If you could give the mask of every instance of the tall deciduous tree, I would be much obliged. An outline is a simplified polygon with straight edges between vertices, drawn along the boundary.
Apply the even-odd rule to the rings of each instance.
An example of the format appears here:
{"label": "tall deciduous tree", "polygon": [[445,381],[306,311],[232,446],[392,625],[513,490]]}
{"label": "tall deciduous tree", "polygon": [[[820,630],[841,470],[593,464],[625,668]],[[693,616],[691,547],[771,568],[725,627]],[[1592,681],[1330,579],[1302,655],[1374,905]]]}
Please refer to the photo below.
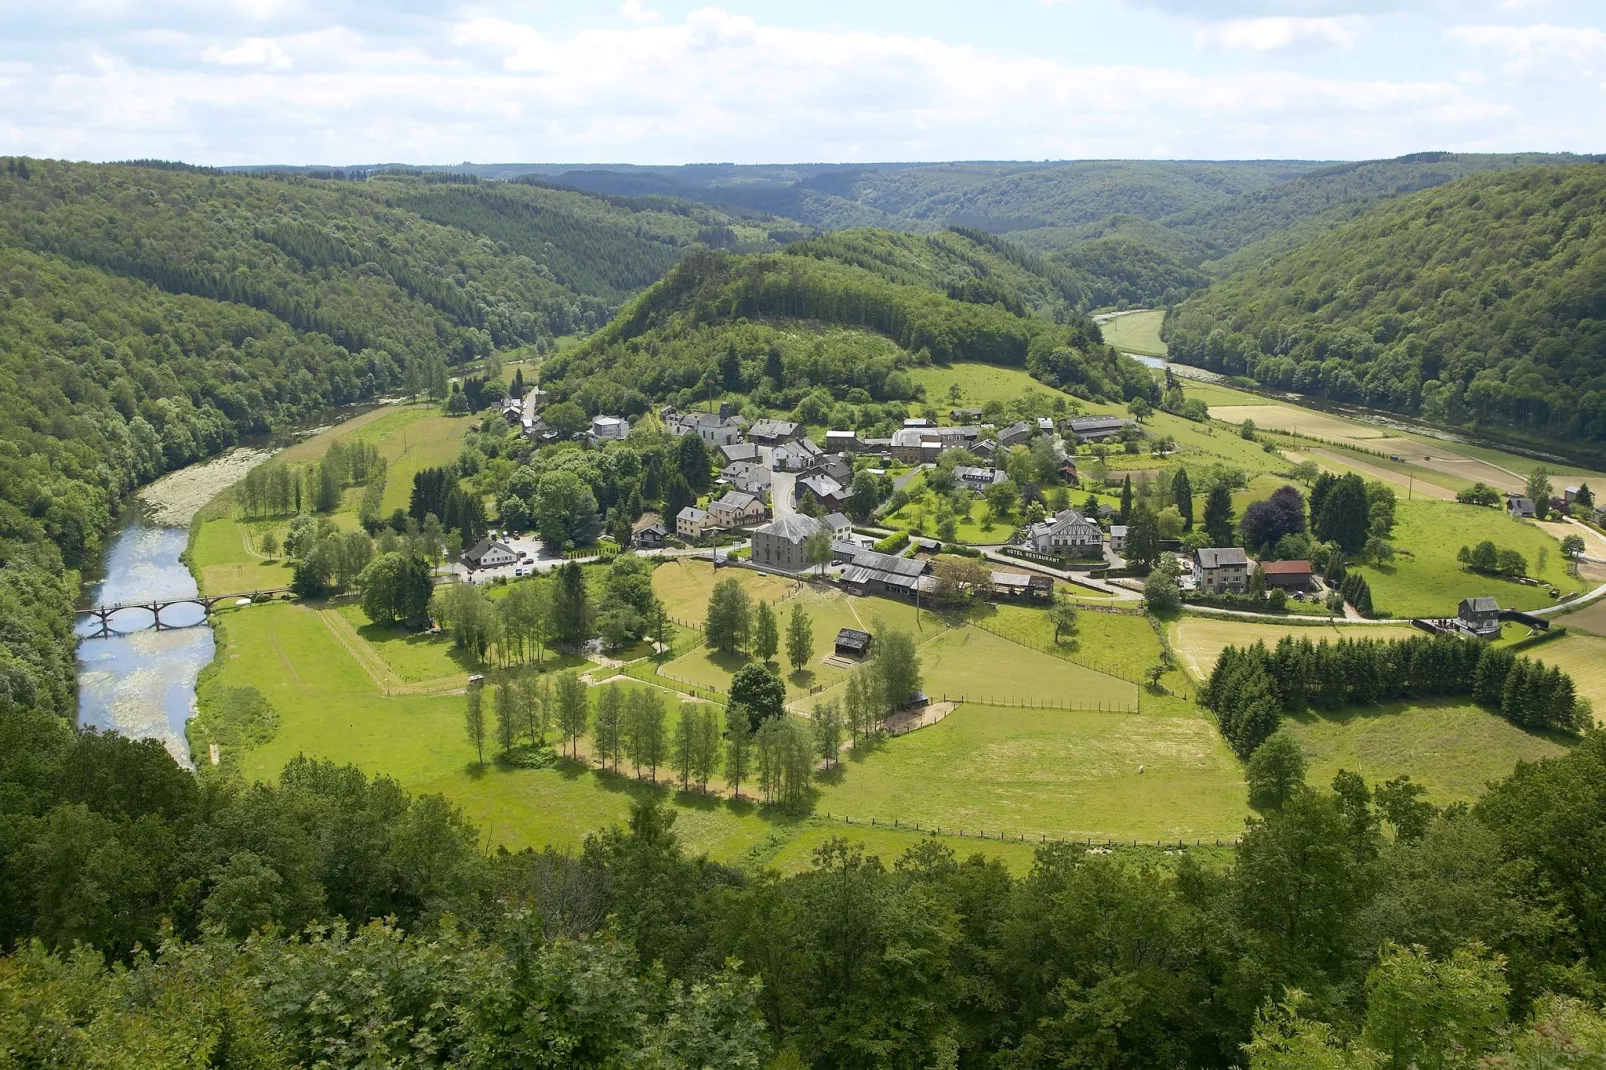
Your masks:
{"label": "tall deciduous tree", "polygon": [[787,632],[787,657],[794,671],[802,671],[813,658],[813,638],[812,621],[800,602],[794,600],[791,608]]}
{"label": "tall deciduous tree", "polygon": [[773,609],[768,602],[759,602],[753,616],[752,639],[752,653],[762,662],[767,664],[774,659],[779,647],[779,636],[778,623]]}
{"label": "tall deciduous tree", "polygon": [[475,748],[478,764],[484,765],[483,751],[486,732],[483,704],[483,687],[470,685],[465,697],[465,729],[468,739]]}
{"label": "tall deciduous tree", "polygon": [[736,578],[728,578],[716,584],[710,596],[705,627],[706,642],[723,654],[730,655],[747,644],[751,626],[751,599]]}

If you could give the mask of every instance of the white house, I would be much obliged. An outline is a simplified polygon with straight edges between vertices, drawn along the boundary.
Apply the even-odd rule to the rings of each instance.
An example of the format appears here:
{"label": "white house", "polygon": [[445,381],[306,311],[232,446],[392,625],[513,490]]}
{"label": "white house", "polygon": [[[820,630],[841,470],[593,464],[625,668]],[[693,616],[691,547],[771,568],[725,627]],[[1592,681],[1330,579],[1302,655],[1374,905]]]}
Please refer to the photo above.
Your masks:
{"label": "white house", "polygon": [[958,485],[967,490],[982,493],[995,484],[1006,481],[1008,477],[1006,473],[997,469],[968,466],[955,466],[953,474]]}
{"label": "white house", "polygon": [[1128,529],[1127,525],[1112,525],[1110,529],[1110,547],[1115,553],[1124,555],[1127,539]]}
{"label": "white house", "polygon": [[505,544],[487,539],[483,539],[472,548],[462,555],[462,561],[471,569],[500,567],[513,564],[517,559],[516,554]]}
{"label": "white house", "polygon": [[1050,554],[1084,553],[1103,547],[1103,533],[1098,524],[1088,519],[1075,510],[1065,510],[1053,517],[1032,525],[1026,533],[1026,543],[1036,552]]}
{"label": "white house", "polygon": [[593,418],[591,424],[591,436],[598,440],[623,440],[627,438],[629,433],[629,423],[625,418],[612,416],[600,415]]}

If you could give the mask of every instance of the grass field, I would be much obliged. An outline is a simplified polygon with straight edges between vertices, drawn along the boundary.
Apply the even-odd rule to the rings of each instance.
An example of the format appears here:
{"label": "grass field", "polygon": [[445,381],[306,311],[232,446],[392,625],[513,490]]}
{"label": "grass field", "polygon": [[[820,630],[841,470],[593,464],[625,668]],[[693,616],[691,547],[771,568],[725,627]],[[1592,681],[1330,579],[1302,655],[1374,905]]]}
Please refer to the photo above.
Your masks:
{"label": "grass field", "polygon": [[[1381,567],[1355,565],[1355,570],[1364,574],[1371,588],[1375,605],[1397,617],[1453,615],[1461,598],[1471,595],[1493,595],[1503,608],[1534,609],[1555,604],[1545,588],[1522,585],[1512,580],[1481,576],[1463,569],[1456,559],[1459,548],[1487,539],[1520,552],[1527,559],[1529,574],[1564,591],[1582,591],[1584,583],[1567,575],[1557,540],[1533,524],[1515,520],[1497,510],[1436,501],[1399,501],[1392,541],[1397,548],[1412,553]],[[1546,549],[1548,558],[1544,571],[1538,569],[1539,550]]]}
{"label": "grass field", "polygon": [[[305,464],[321,458],[334,441],[361,441],[375,445],[389,463],[383,509],[406,508],[411,491],[412,473],[424,467],[447,463],[456,457],[461,439],[470,422],[465,418],[440,416],[432,406],[380,407],[314,435],[276,455],[278,463]],[[281,542],[289,520],[244,522],[235,516],[231,492],[226,491],[197,515],[189,551],[192,569],[198,576],[203,592],[247,591],[288,585],[291,570],[285,560],[267,561],[256,548],[263,534],[271,530]],[[362,494],[360,487],[347,490],[342,508],[330,517],[336,525],[347,530],[357,527],[356,504]]]}
{"label": "grass field", "polygon": [[964,627],[944,631],[920,645],[925,690],[933,699],[966,699],[979,702],[1043,702],[1133,709],[1138,705],[1138,689],[1136,685],[1008,640],[978,628]]}
{"label": "grass field", "polygon": [[1452,703],[1398,704],[1347,710],[1329,717],[1310,714],[1286,718],[1284,723],[1300,744],[1309,762],[1308,782],[1325,786],[1341,768],[1361,774],[1371,784],[1405,774],[1429,789],[1428,800],[1440,805],[1476,799],[1489,782],[1509,775],[1519,760],[1531,761],[1563,753],[1565,747],[1548,739],[1526,733],[1502,718],[1475,706]]}
{"label": "grass field", "polygon": [[[999,544],[1009,541],[1019,521],[1018,516],[996,519],[990,526],[985,523],[987,512],[986,503],[979,498],[971,498],[966,514],[955,514],[956,526],[953,541],[964,545],[980,545]],[[886,527],[906,530],[931,537],[937,537],[937,501],[934,493],[926,489],[900,510],[882,517],[878,522]]]}
{"label": "grass field", "polygon": [[1143,715],[1011,709],[966,704],[934,726],[886,742],[844,762],[841,784],[822,790],[819,809],[855,817],[892,816],[929,826],[1037,834],[1148,839],[1232,837],[1240,831],[1246,811],[1239,767],[1211,725],[1186,704],[1168,699]]}
{"label": "grass field", "polygon": [[[678,834],[690,850],[735,863],[749,857],[791,868],[807,865],[810,846],[837,832],[880,849],[885,834],[856,826],[825,830],[821,820],[635,782],[570,761],[548,770],[478,769],[462,728],[461,695],[384,697],[311,609],[285,603],[226,612],[226,644],[220,652],[215,687],[256,686],[278,710],[282,725],[275,740],[237,757],[247,778],[271,779],[297,753],[354,764],[393,777],[410,792],[443,792],[497,844],[575,849],[589,832],[622,821],[633,797],[652,793],[675,804]],[[1030,834],[1101,835],[1138,838],[1234,835],[1243,807],[1237,769],[1208,724],[1181,703],[1161,714],[1127,715],[966,707],[935,727],[882,743],[821,783],[814,811]],[[1023,847],[965,841],[955,844],[962,855],[979,848],[1024,866]],[[969,753],[960,767],[954,747]],[[899,854],[907,840],[895,837]]]}
{"label": "grass field", "polygon": [[1121,614],[1092,611],[1079,613],[1076,635],[1055,644],[1052,625],[1042,610],[1026,606],[1002,604],[980,611],[979,622],[1010,639],[1130,681],[1143,680],[1149,668],[1161,660],[1161,644],[1147,617],[1132,613]]}
{"label": "grass field", "polygon": [[[982,407],[993,401],[1006,402],[1015,400],[1027,391],[1035,391],[1049,397],[1065,395],[1034,379],[1024,370],[977,363],[958,362],[945,366],[934,365],[911,368],[907,373],[917,385],[925,387],[925,402],[944,414],[953,407]],[[957,404],[950,396],[950,386],[959,385],[960,394]]]}
{"label": "grass field", "polygon": [[795,581],[742,568],[715,569],[710,562],[677,559],[660,565],[652,572],[652,586],[670,617],[701,627],[705,621],[708,602],[716,583],[729,578],[736,578],[754,600],[777,602],[799,586]]}
{"label": "grass field", "polygon": [[1560,667],[1572,677],[1579,696],[1590,700],[1595,708],[1597,723],[1606,721],[1606,639],[1571,631],[1569,635],[1520,652],[1525,656]]}
{"label": "grass field", "polygon": [[1557,622],[1573,630],[1587,632],[1597,636],[1606,636],[1606,598],[1594,602],[1577,611],[1564,614],[1556,618]]}
{"label": "grass field", "polygon": [[1150,356],[1163,357],[1167,355],[1167,346],[1160,336],[1160,329],[1165,316],[1164,310],[1145,310],[1116,315],[1100,325],[1106,343],[1124,352]]}
{"label": "grass field", "polygon": [[409,422],[375,443],[388,463],[386,484],[382,504],[382,513],[387,516],[396,508],[407,509],[414,474],[423,469],[449,463],[458,456],[463,435],[472,424],[469,417],[451,417],[431,414],[424,418]]}
{"label": "grass field", "polygon": [[1398,639],[1417,634],[1406,622],[1396,626],[1353,625],[1345,627],[1341,623],[1333,626],[1223,619],[1198,616],[1183,616],[1170,625],[1170,638],[1179,662],[1196,680],[1203,681],[1213,669],[1222,649],[1230,645],[1244,648],[1263,641],[1270,649],[1285,635],[1309,639],[1313,642],[1346,638]]}
{"label": "grass field", "polygon": [[336,613],[348,623],[356,633],[404,682],[423,682],[483,671],[481,666],[465,651],[458,648],[447,638],[439,634],[411,632],[399,624],[383,625],[370,622],[357,602],[345,602],[327,611]]}

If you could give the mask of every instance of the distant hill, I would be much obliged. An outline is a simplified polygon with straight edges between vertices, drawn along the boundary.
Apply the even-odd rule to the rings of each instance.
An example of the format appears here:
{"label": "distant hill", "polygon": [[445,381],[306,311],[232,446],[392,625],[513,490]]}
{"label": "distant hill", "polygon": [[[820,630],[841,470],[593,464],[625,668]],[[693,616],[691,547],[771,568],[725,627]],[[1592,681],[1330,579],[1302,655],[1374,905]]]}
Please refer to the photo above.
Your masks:
{"label": "distant hill", "polygon": [[1527,167],[1481,175],[1385,201],[1261,264],[1246,265],[1173,311],[1164,329],[1173,357],[1272,385],[1339,400],[1361,402],[1445,424],[1471,426],[1530,436],[1606,442],[1606,165]]}
{"label": "distant hill", "polygon": [[904,369],[919,363],[967,360],[1023,368],[1044,382],[1094,400],[1153,396],[1157,388],[1148,370],[1104,344],[1096,326],[1076,310],[1077,283],[1063,271],[990,235],[953,232],[923,236],[853,230],[791,245],[784,254],[735,255],[712,252],[691,255],[584,343],[547,360],[542,381],[557,397],[574,399],[590,412],[640,412],[662,399],[682,406],[730,392],[745,395],[764,407],[791,408],[815,389],[862,403],[902,401],[916,396]]}

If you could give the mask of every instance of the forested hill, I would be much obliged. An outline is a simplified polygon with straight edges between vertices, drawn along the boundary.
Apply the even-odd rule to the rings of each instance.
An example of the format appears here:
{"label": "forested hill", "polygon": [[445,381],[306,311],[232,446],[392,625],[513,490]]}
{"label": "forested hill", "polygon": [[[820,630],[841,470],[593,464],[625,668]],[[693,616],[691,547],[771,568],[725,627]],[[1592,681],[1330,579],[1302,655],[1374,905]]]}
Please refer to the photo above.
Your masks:
{"label": "forested hill", "polygon": [[763,222],[660,199],[639,204],[509,183],[485,184],[452,176],[385,175],[360,183],[291,176],[248,176],[173,165],[94,165],[0,157],[0,711],[27,704],[69,716],[73,711],[72,589],[63,571],[89,565],[124,497],[138,484],[305,415],[412,385],[445,381],[447,367],[500,348],[534,345],[605,321],[615,307],[690,251],[710,245],[774,248]]}
{"label": "forested hill", "polygon": [[791,246],[781,255],[699,254],[689,257],[580,346],[549,360],[542,381],[560,397],[574,399],[590,412],[641,413],[654,399],[686,404],[728,391],[748,395],[760,406],[790,408],[813,389],[850,394],[859,402],[907,400],[915,395],[903,369],[917,363],[968,360],[1024,368],[1044,382],[1096,400],[1152,396],[1155,382],[1142,366],[1105,345],[1094,323],[1071,309],[1064,273],[1034,274],[1034,258],[987,236],[956,233],[917,238],[883,232],[857,231]]}
{"label": "forested hill", "polygon": [[1473,177],[1385,203],[1281,256],[1219,282],[1173,311],[1165,332],[1175,358],[1300,392],[1383,407],[1441,423],[1598,442],[1606,441],[1606,165],[1590,165],[1532,168]]}

